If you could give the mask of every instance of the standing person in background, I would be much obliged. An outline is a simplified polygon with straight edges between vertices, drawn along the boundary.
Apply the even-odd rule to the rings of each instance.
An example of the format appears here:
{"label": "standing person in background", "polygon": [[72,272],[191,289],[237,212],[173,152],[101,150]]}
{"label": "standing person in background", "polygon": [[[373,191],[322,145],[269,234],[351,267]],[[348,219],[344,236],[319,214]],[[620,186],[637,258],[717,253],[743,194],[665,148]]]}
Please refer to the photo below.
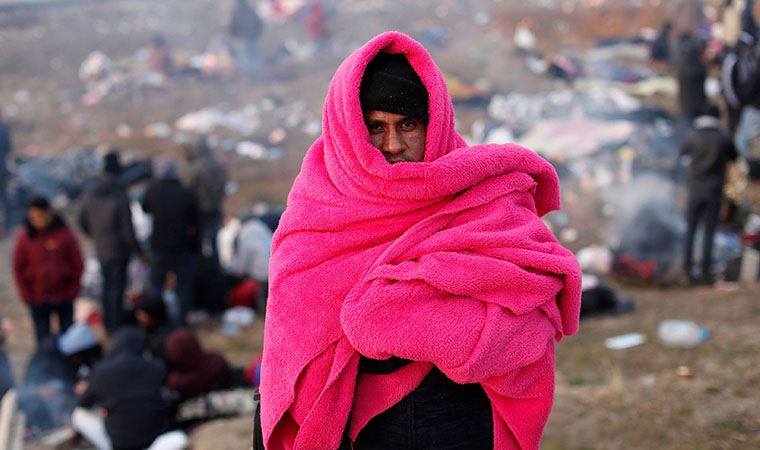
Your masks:
{"label": "standing person in background", "polygon": [[259,44],[259,40],[263,29],[263,22],[255,10],[249,5],[247,0],[236,0],[236,5],[231,17],[229,25],[229,33],[231,40],[232,53],[240,69],[247,78],[255,78],[253,77],[264,75],[266,70],[264,58],[262,56]]}
{"label": "standing person in background", "polygon": [[728,120],[729,130],[733,136],[737,133],[743,110],[745,106],[756,104],[760,91],[760,68],[754,54],[755,40],[747,33],[741,32],[738,37],[733,48],[725,55],[721,68],[721,80],[722,92],[725,99],[728,112]]}
{"label": "standing person in background", "polygon": [[690,122],[705,111],[708,103],[704,87],[707,76],[707,67],[704,61],[704,46],[690,31],[680,34],[676,57],[676,67],[679,90],[678,96],[681,115],[683,120]]}
{"label": "standing person in background", "polygon": [[736,44],[742,30],[741,21],[741,17],[744,5],[744,0],[725,0],[722,10],[723,40],[724,46],[728,49],[733,49]]}
{"label": "standing person in background", "polygon": [[129,200],[125,187],[118,181],[122,170],[118,152],[112,151],[105,155],[102,176],[94,186],[85,194],[80,211],[79,221],[82,231],[93,239],[96,253],[100,263],[103,285],[101,297],[105,327],[109,333],[113,332],[123,323],[124,309],[124,296],[127,279],[127,266],[132,255],[142,256],[142,251],[135,236],[132,219]]}
{"label": "standing person in background", "polygon": [[746,0],[746,3],[741,15],[741,25],[742,31],[747,33],[757,42],[760,32],[760,27],[757,22],[754,15],[754,0]]}
{"label": "standing person in background", "polygon": [[252,218],[243,224],[237,237],[236,248],[229,267],[231,272],[248,277],[256,281],[259,286],[257,305],[257,310],[261,315],[265,315],[268,287],[269,263],[271,250],[272,232],[267,225],[257,218]]}
{"label": "standing person in background", "polygon": [[203,256],[210,257],[218,262],[218,255],[216,237],[219,230],[222,226],[223,218],[222,212],[226,185],[228,177],[227,170],[214,156],[206,141],[205,137],[201,137],[197,141],[183,145],[183,150],[186,163],[181,174],[181,178],[185,185],[195,194],[200,206],[200,236]]}
{"label": "standing person in background", "polygon": [[10,212],[10,208],[8,203],[7,182],[8,171],[6,165],[8,156],[10,155],[12,148],[10,133],[6,125],[3,123],[2,116],[0,116],[0,216],[2,220],[0,223],[0,237],[2,237],[10,224],[9,216]]}
{"label": "standing person in background", "polygon": [[83,263],[79,245],[74,235],[59,216],[53,212],[47,199],[38,196],[30,202],[24,228],[19,232],[13,254],[13,270],[16,282],[22,298],[30,309],[33,321],[38,345],[51,334],[50,323],[51,314],[56,313],[61,334],[73,324],[73,302],[80,290],[80,281],[83,269]]}
{"label": "standing person in background", "polygon": [[[689,195],[687,211],[687,231],[684,258],[684,271],[691,283],[711,285],[714,281],[711,272],[714,235],[718,224],[723,195],[723,190],[728,162],[737,159],[737,153],[732,140],[728,134],[722,129],[719,110],[716,106],[711,106],[706,114],[694,120],[694,129],[685,139],[679,152],[691,159],[688,171],[688,189]],[[701,224],[704,228],[701,272],[698,277],[693,270],[693,250],[697,228]]]}
{"label": "standing person in background", "polygon": [[148,61],[150,69],[165,76],[171,76],[174,72],[174,65],[171,52],[167,45],[166,39],[164,35],[159,33],[159,34],[154,35],[148,48]]}
{"label": "standing person in background", "polygon": [[669,66],[671,60],[670,41],[673,26],[671,22],[669,21],[664,23],[652,45],[650,52],[650,58],[652,62],[663,70]]}
{"label": "standing person in background", "polygon": [[199,234],[200,216],[198,202],[194,194],[180,183],[175,164],[169,163],[163,168],[161,176],[146,192],[142,204],[143,211],[152,216],[153,221],[152,234],[150,240],[151,258],[151,283],[153,291],[162,293],[168,272],[174,272],[177,282],[176,290],[179,300],[181,323],[193,307],[193,286],[198,256],[200,251]]}
{"label": "standing person in background", "polygon": [[316,43],[325,43],[329,37],[329,33],[326,28],[325,23],[324,6],[322,0],[311,0],[309,15],[306,18],[306,30],[311,39]]}

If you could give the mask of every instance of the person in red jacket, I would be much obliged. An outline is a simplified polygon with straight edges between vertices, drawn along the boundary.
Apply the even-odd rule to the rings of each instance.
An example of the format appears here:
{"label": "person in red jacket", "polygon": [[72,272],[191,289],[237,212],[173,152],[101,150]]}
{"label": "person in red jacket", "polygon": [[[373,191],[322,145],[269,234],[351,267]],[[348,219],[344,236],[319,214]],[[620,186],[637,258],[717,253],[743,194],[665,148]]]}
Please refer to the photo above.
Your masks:
{"label": "person in red jacket", "polygon": [[225,358],[219,353],[204,351],[196,335],[189,328],[182,328],[174,332],[166,339],[164,351],[165,357],[169,370],[165,383],[166,387],[177,394],[178,398],[182,400],[202,395],[214,390],[228,387],[230,382],[231,368]]}
{"label": "person in red jacket", "polygon": [[73,301],[79,293],[83,264],[78,242],[61,217],[54,213],[47,199],[38,196],[30,202],[25,225],[18,235],[13,255],[13,267],[15,280],[23,300],[30,308],[38,344],[51,334],[50,327],[50,319],[52,312],[58,316],[59,332],[63,333],[73,322]]}

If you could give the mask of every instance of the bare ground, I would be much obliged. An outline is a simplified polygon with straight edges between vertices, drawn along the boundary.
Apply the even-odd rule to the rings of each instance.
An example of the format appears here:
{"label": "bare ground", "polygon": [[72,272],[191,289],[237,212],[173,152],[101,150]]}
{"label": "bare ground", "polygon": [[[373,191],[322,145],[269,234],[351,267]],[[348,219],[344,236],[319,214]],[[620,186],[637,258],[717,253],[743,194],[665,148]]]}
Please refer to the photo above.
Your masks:
{"label": "bare ground", "polygon": [[[100,48],[114,58],[129,56],[158,30],[166,32],[170,45],[188,51],[201,49],[212,35],[220,31],[232,2],[169,0],[158,2],[132,0],[0,15],[0,104],[7,105],[19,90],[29,91],[31,99],[11,121],[18,150],[35,145],[44,152],[59,153],[71,147],[109,142],[149,155],[175,151],[168,140],[120,139],[113,133],[118,123],[128,123],[139,136],[143,126],[160,120],[171,123],[183,113],[213,104],[236,108],[268,96],[303,100],[317,114],[330,77],[344,53],[381,30],[393,28],[414,33],[443,23],[449,33],[445,49],[432,51],[441,67],[469,80],[487,76],[496,91],[546,89],[552,84],[536,80],[513,58],[509,43],[513,26],[522,16],[533,15],[539,25],[539,47],[549,51],[555,44],[584,47],[598,37],[632,34],[642,26],[656,27],[669,12],[682,10],[672,2],[657,8],[641,9],[619,0],[610,6],[566,13],[541,11],[531,2],[512,0],[493,3],[492,20],[487,26],[477,25],[463,1],[417,2],[402,15],[373,11],[334,18],[329,27],[344,47],[316,62],[280,66],[277,83],[202,83],[185,80],[172,81],[164,90],[119,94],[91,108],[77,104],[84,88],[76,78],[77,67],[89,52]],[[760,449],[760,370],[757,363],[760,347],[757,328],[760,312],[756,286],[716,289],[622,287],[622,292],[637,301],[638,311],[630,316],[584,321],[578,334],[558,344],[556,405],[545,434],[544,449]],[[228,203],[229,212],[238,212],[259,199],[282,205],[310,139],[293,132],[284,145],[285,159],[269,163],[231,159],[230,165],[241,190]],[[0,242],[0,313],[17,324],[6,345],[17,379],[33,347],[32,327],[10,278],[10,239]],[[246,364],[261,348],[263,324],[259,319],[246,333],[233,337],[222,335],[213,321],[199,329],[206,346],[224,352],[235,364]],[[193,436],[194,449],[249,448],[251,418],[245,417],[202,426]],[[662,319],[690,319],[710,327],[712,338],[693,350],[664,349],[656,340],[656,326]],[[264,37],[265,48],[275,49],[287,37],[305,38],[299,24],[283,24],[270,27]],[[647,334],[647,343],[634,349],[611,351],[604,348],[604,338],[631,332]],[[595,225],[574,223],[581,234],[577,245],[598,242],[598,229]],[[585,199],[565,197],[565,202],[580,218],[593,208]],[[459,122],[463,130],[481,113],[460,109]],[[751,195],[757,208],[760,191],[755,185]],[[686,366],[693,377],[679,376],[680,366]],[[378,2],[358,1],[353,5],[371,5]],[[431,16],[444,8],[450,15]]]}

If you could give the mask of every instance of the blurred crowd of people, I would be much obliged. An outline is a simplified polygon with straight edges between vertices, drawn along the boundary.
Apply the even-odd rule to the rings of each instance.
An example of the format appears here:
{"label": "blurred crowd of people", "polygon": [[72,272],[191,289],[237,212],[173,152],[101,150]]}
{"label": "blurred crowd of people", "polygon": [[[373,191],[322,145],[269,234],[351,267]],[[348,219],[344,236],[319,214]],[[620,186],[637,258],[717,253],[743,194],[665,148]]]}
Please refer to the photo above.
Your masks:
{"label": "blurred crowd of people", "polygon": [[[81,198],[77,220],[81,232],[91,240],[100,274],[99,290],[100,309],[75,319],[75,304],[83,287],[84,256],[75,232],[45,197],[37,196],[29,202],[24,223],[17,234],[13,254],[13,271],[19,294],[31,313],[38,349],[28,368],[21,408],[32,406],[45,414],[30,414],[43,430],[67,422],[70,416],[59,411],[72,410],[71,425],[99,448],[146,448],[161,435],[160,446],[150,448],[174,448],[188,439],[177,432],[164,436],[178,425],[172,422],[177,404],[220,388],[252,385],[242,370],[233,369],[222,354],[205,352],[191,326],[201,318],[233,306],[264,312],[267,286],[269,249],[278,214],[224,219],[223,208],[228,177],[226,168],[215,157],[205,138],[183,144],[181,162],[167,161],[159,165],[155,176],[130,184],[125,183],[119,151],[110,151],[102,157],[102,175]],[[74,397],[56,413],[49,413],[50,405],[33,386],[45,385],[54,379],[62,398]],[[110,338],[110,348],[102,358],[97,332],[100,327]],[[33,369],[56,364],[61,370]]]}
{"label": "blurred crowd of people", "polygon": [[[760,31],[756,17],[755,0],[726,0],[712,22],[706,18],[698,29],[679,29],[670,21],[664,23],[651,47],[650,57],[653,65],[661,70],[674,72],[678,85],[678,105],[682,126],[687,129],[681,145],[680,152],[687,165],[686,176],[688,191],[686,245],[684,251],[684,272],[691,284],[714,284],[713,257],[714,237],[720,225],[730,221],[730,213],[736,209],[726,207],[727,200],[724,194],[727,172],[741,158],[749,165],[750,171],[757,171],[758,158],[752,148],[752,137],[757,135],[757,120],[760,110],[760,50],[757,45]],[[706,84],[711,74],[719,74],[723,102],[713,105],[708,98]],[[702,230],[701,249],[696,249],[698,230]],[[695,268],[695,254],[700,254],[700,266]]]}

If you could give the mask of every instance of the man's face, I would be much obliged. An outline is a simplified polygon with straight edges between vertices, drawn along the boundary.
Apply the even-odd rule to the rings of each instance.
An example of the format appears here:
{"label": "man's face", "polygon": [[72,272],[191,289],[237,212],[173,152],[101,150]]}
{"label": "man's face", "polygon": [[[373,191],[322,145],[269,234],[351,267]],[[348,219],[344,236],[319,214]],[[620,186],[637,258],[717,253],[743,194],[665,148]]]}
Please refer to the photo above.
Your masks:
{"label": "man's face", "polygon": [[392,164],[399,162],[421,162],[424,157],[426,138],[426,124],[417,119],[407,116],[375,110],[370,110],[363,115],[368,129],[372,145],[381,151],[386,160]]}
{"label": "man's face", "polygon": [[34,207],[29,209],[28,214],[29,221],[34,229],[40,231],[44,231],[49,226],[53,219],[53,215],[51,211],[45,209],[35,208]]}

